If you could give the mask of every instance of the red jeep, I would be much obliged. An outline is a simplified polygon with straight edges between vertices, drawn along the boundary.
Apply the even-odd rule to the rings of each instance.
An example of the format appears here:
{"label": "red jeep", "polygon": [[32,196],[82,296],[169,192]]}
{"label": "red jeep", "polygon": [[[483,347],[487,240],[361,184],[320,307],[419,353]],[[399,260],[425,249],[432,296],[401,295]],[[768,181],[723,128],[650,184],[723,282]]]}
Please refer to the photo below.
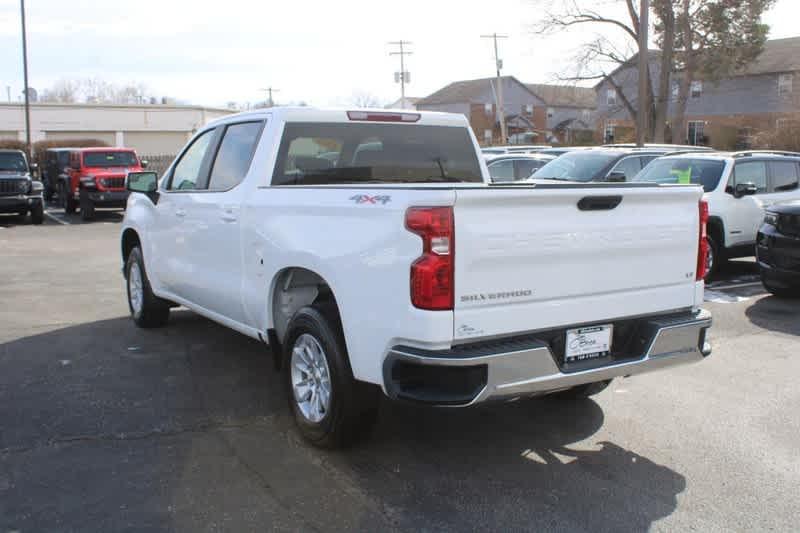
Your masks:
{"label": "red jeep", "polygon": [[146,161],[140,161],[135,151],[128,148],[101,148],[82,148],[71,151],[69,158],[69,165],[58,186],[58,193],[66,213],[71,214],[80,206],[82,220],[92,220],[96,207],[125,208],[128,195],[125,185],[125,179],[128,172],[140,171],[146,167]]}

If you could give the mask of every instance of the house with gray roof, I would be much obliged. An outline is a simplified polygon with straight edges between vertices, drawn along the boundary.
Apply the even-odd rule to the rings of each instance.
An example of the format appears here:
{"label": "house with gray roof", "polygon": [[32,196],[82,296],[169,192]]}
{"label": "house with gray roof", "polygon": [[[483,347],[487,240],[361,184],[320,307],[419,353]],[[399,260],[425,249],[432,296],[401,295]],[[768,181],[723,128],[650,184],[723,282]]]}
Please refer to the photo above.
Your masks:
{"label": "house with gray roof", "polygon": [[[768,40],[761,55],[755,60],[732,76],[718,81],[693,80],[687,105],[687,126],[685,131],[672,133],[672,142],[709,145],[723,149],[746,148],[756,133],[773,131],[786,125],[789,121],[800,120],[800,37]],[[623,135],[631,135],[634,125],[631,117],[623,104],[619,93],[609,81],[605,80],[595,85],[598,136],[607,142],[628,140]],[[634,106],[637,98],[638,74],[634,57],[624,66],[611,73],[610,77]],[[652,80],[658,80],[658,50],[650,52],[650,67]],[[672,79],[669,114],[673,116],[678,93],[678,79]]]}
{"label": "house with gray roof", "polygon": [[[502,76],[501,80],[503,96],[503,111],[511,141],[523,144],[534,143],[572,143],[579,135],[575,132],[585,132],[594,129],[594,90],[574,87],[523,83],[513,76]],[[483,144],[505,144],[506,140],[500,139],[499,116],[497,105],[497,78],[483,78],[453,82],[416,102],[416,109],[460,113],[467,117],[479,141]]]}

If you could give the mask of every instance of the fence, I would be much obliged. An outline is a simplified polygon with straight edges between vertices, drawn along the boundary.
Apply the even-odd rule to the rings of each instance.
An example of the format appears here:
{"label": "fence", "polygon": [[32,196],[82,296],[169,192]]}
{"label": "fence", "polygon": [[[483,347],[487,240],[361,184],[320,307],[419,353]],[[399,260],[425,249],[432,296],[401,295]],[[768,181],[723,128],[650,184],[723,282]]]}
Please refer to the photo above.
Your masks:
{"label": "fence", "polygon": [[149,161],[147,170],[156,172],[160,177],[164,174],[176,156],[173,155],[141,155],[141,159]]}

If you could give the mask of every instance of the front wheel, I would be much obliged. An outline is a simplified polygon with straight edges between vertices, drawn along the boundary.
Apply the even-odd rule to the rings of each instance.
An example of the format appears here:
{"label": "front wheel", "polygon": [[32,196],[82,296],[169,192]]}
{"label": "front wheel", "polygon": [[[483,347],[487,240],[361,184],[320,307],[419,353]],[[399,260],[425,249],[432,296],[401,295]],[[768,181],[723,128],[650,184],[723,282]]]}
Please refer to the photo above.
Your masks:
{"label": "front wheel", "polygon": [[314,445],[329,448],[343,447],[354,443],[365,436],[376,422],[380,391],[376,386],[355,380],[350,366],[338,312],[334,304],[322,303],[300,309],[290,322],[284,345],[289,404],[298,428],[302,436]]}
{"label": "front wheel", "polygon": [[162,327],[167,323],[170,310],[169,302],[157,297],[153,292],[146,272],[140,247],[134,247],[127,259],[125,272],[126,276],[128,301],[131,316],[137,326],[144,328]]}
{"label": "front wheel", "polygon": [[44,207],[42,203],[39,203],[34,205],[31,209],[30,213],[31,217],[31,222],[35,225],[41,225],[44,220]]}
{"label": "front wheel", "polygon": [[62,205],[64,209],[66,214],[73,214],[77,207],[76,203],[71,193],[66,186],[61,186],[59,193],[62,199]]}
{"label": "front wheel", "polygon": [[90,221],[94,219],[95,215],[95,207],[94,203],[88,196],[88,194],[81,190],[80,199],[80,203],[81,219],[84,221]]}
{"label": "front wheel", "polygon": [[778,287],[770,283],[768,279],[762,270],[760,274],[762,283],[766,290],[778,298],[800,298],[800,286],[796,287]]}

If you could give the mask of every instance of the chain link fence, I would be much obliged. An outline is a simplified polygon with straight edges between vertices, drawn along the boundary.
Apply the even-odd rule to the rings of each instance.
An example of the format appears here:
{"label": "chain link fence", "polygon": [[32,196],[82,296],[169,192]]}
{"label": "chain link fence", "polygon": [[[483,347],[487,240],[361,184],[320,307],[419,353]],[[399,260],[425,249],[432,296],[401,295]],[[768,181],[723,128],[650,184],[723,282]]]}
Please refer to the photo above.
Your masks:
{"label": "chain link fence", "polygon": [[163,176],[175,157],[174,155],[142,155],[140,159],[148,161],[148,166],[147,170],[156,172],[159,177]]}

